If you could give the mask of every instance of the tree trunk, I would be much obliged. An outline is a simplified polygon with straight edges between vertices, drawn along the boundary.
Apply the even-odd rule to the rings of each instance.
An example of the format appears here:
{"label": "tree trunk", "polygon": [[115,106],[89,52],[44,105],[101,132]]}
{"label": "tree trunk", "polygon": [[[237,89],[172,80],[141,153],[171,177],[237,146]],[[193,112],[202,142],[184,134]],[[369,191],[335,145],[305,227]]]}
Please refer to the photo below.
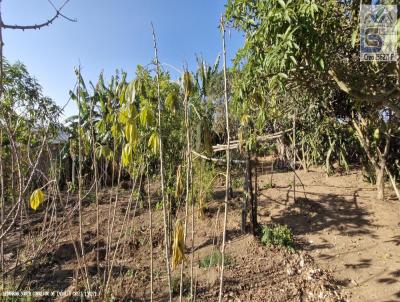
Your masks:
{"label": "tree trunk", "polygon": [[241,224],[241,230],[244,234],[246,231],[247,211],[248,211],[247,206],[248,208],[248,184],[249,180],[248,179],[248,175],[247,171],[249,169],[247,168],[249,164],[247,160],[246,161],[246,165],[244,168],[244,185],[243,192],[244,192],[243,196]]}
{"label": "tree trunk", "polygon": [[250,205],[250,212],[251,230],[254,235],[256,231],[256,219],[255,202],[253,190],[253,186],[252,179],[253,179],[252,174],[252,164],[250,151],[249,150],[247,154],[246,165],[247,171],[246,175],[247,179],[247,197],[249,201]]}
{"label": "tree trunk", "polygon": [[384,149],[383,153],[377,146],[376,151],[378,154],[378,159],[371,151],[371,145],[367,137],[362,131],[355,120],[353,120],[353,125],[357,133],[358,139],[366,154],[368,159],[375,170],[376,181],[377,195],[377,200],[384,200],[385,173],[386,161],[389,152],[390,144],[390,132],[391,134],[390,128],[386,136],[386,140]]}
{"label": "tree trunk", "polygon": [[[391,137],[391,132],[390,128],[386,134],[386,138],[384,150],[382,153],[377,147],[377,152],[379,156],[379,160],[378,164],[376,168],[376,180],[377,194],[377,198],[378,200],[382,200],[384,199],[385,177],[385,173],[387,157],[389,153]],[[390,117],[389,120],[390,122]]]}
{"label": "tree trunk", "polygon": [[253,204],[252,227],[253,233],[255,236],[258,230],[257,209],[258,211],[258,180],[257,169],[258,163],[257,158],[255,158],[254,171],[254,176],[255,180],[254,185]]}

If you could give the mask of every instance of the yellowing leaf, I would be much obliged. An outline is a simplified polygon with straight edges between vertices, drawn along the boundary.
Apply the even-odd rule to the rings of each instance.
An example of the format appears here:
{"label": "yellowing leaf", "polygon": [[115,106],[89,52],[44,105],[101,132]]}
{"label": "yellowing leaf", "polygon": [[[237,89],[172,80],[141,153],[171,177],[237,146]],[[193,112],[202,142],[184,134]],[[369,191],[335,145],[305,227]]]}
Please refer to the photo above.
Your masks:
{"label": "yellowing leaf", "polygon": [[241,117],[240,121],[242,126],[246,126],[248,124],[250,117],[248,114],[243,114]]}
{"label": "yellowing leaf", "polygon": [[357,26],[356,30],[353,31],[351,39],[351,43],[352,47],[356,47],[355,46],[358,36],[358,32],[359,34],[358,30],[359,30]]}
{"label": "yellowing leaf", "polygon": [[135,79],[128,84],[128,85],[125,90],[125,101],[127,101],[129,103],[134,103],[136,95],[135,83]]}
{"label": "yellowing leaf", "polygon": [[152,123],[153,119],[153,114],[152,109],[149,103],[147,101],[142,104],[142,106],[139,115],[140,124],[144,127]]}
{"label": "yellowing leaf", "polygon": [[169,93],[166,99],[165,104],[167,108],[175,113],[177,108],[177,96],[175,92],[170,92],[172,93]]}
{"label": "yellowing leaf", "polygon": [[185,71],[183,75],[183,84],[185,92],[185,96],[186,94],[187,96],[192,92],[193,86],[192,80],[191,77],[190,72],[186,71]]}
{"label": "yellowing leaf", "polygon": [[153,132],[150,137],[148,143],[148,147],[152,150],[154,154],[158,154],[160,145],[160,138],[157,132]]}
{"label": "yellowing leaf", "polygon": [[132,160],[132,153],[133,149],[131,143],[130,145],[129,143],[125,145],[122,151],[121,159],[123,167],[128,167],[130,164]]}
{"label": "yellowing leaf", "polygon": [[375,130],[373,136],[375,140],[379,140],[380,138],[380,129],[378,128],[376,129]]}
{"label": "yellowing leaf", "polygon": [[127,86],[123,85],[118,89],[119,91],[117,92],[121,93],[119,95],[119,99],[120,105],[123,105],[125,102],[126,92],[125,94],[126,88],[126,87]]}
{"label": "yellowing leaf", "polygon": [[128,123],[125,128],[125,135],[127,142],[131,144],[135,144],[137,142],[138,138],[138,133],[137,128],[135,123]]}
{"label": "yellowing leaf", "polygon": [[128,122],[129,118],[129,109],[126,107],[125,107],[121,109],[118,115],[119,122],[122,124],[124,124]]}
{"label": "yellowing leaf", "polygon": [[113,137],[116,138],[120,137],[119,136],[119,127],[117,123],[114,123],[111,128],[111,132]]}
{"label": "yellowing leaf", "polygon": [[41,189],[37,189],[31,194],[30,199],[30,205],[33,210],[35,210],[43,203],[44,199],[44,194],[42,190]]}
{"label": "yellowing leaf", "polygon": [[172,249],[173,250],[172,261],[172,267],[173,271],[182,261],[185,261],[185,257],[184,236],[184,230],[182,221],[178,218],[175,224],[174,236],[174,239]]}

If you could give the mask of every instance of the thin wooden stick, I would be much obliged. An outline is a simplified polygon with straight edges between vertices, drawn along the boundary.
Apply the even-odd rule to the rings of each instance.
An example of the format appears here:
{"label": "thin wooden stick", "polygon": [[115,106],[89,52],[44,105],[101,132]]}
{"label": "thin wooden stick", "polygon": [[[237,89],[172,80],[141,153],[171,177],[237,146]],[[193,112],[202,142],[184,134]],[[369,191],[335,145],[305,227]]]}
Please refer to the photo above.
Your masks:
{"label": "thin wooden stick", "polygon": [[224,277],[224,271],[226,237],[227,218],[228,212],[229,191],[230,177],[230,138],[229,115],[229,110],[227,88],[227,76],[226,57],[225,34],[225,26],[223,17],[221,15],[221,29],[222,37],[223,59],[224,63],[223,67],[224,77],[224,93],[225,109],[226,131],[227,137],[226,160],[227,160],[226,167],[225,193],[224,216],[223,235],[221,251],[221,266],[220,281],[219,298],[219,302],[222,302],[223,293]]}
{"label": "thin wooden stick", "polygon": [[154,58],[157,71],[156,75],[157,79],[157,89],[158,111],[158,119],[159,141],[159,152],[160,164],[161,184],[161,188],[163,207],[164,228],[165,246],[165,253],[167,274],[169,293],[169,301],[172,302],[171,270],[169,260],[169,253],[170,255],[168,240],[169,237],[167,225],[167,207],[165,195],[165,174],[164,169],[163,146],[163,138],[162,131],[161,114],[162,110],[160,84],[160,75],[161,77],[160,63],[158,57],[158,51],[156,37],[154,27],[152,23],[151,23],[153,39],[154,54]]}
{"label": "thin wooden stick", "polygon": [[149,169],[149,165],[147,161],[146,165],[147,179],[147,189],[149,213],[149,226],[150,246],[150,292],[151,290],[150,297],[150,301],[152,302],[153,300],[153,245],[152,224],[152,208],[151,203],[150,188]]}
{"label": "thin wooden stick", "polygon": [[77,99],[79,112],[78,117],[78,160],[79,158],[78,167],[78,197],[79,211],[78,209],[79,215],[79,238],[80,242],[81,254],[85,276],[86,285],[88,290],[91,291],[91,289],[86,261],[85,258],[85,252],[83,236],[83,226],[82,203],[82,191],[83,187],[82,168],[83,157],[82,150],[81,125],[81,109],[80,111],[81,105],[80,106],[81,98],[81,70],[79,65],[77,72],[78,81],[77,92]]}

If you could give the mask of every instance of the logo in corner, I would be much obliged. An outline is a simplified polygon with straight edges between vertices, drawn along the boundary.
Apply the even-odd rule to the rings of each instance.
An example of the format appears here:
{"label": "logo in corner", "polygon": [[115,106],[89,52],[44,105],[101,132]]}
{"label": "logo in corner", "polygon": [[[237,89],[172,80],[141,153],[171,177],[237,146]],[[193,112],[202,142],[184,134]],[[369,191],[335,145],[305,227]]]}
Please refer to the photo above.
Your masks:
{"label": "logo in corner", "polygon": [[396,28],[397,16],[397,5],[361,5],[360,12],[360,57],[361,61],[396,61],[398,57],[397,50],[397,32]]}

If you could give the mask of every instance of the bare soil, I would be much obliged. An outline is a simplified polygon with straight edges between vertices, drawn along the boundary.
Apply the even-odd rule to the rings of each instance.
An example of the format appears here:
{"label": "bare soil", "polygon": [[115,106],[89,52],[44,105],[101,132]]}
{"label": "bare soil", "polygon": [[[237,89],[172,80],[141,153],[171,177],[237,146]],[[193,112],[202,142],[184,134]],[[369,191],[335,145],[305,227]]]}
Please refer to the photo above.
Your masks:
{"label": "bare soil", "polygon": [[[270,174],[259,175],[259,222],[263,224],[274,223],[287,224],[292,228],[296,239],[296,252],[292,253],[284,249],[263,246],[257,237],[241,233],[240,228],[242,195],[238,190],[230,203],[229,210],[226,253],[229,260],[225,272],[225,290],[224,301],[356,301],[400,301],[400,253],[399,203],[391,196],[384,202],[375,200],[375,189],[362,181],[361,173],[355,171],[347,175],[338,175],[327,178],[320,169],[308,173],[297,171],[304,187],[296,180],[296,202],[293,202],[293,174],[289,172],[279,172],[272,175],[272,189]],[[119,194],[111,251],[115,250],[121,230],[122,235],[114,262],[110,287],[115,301],[149,301],[150,259],[150,250],[147,203],[133,202],[124,229],[122,225],[128,206],[130,193],[128,189]],[[61,227],[57,234],[57,244],[46,245],[33,262],[29,253],[31,246],[27,244],[20,258],[28,268],[12,270],[8,277],[14,276],[20,290],[74,291],[82,289],[83,281],[77,280],[78,270],[75,249],[80,253],[77,217],[64,219],[75,204],[73,199],[69,205],[58,215]],[[219,248],[222,228],[224,187],[217,187],[212,201],[208,202],[205,217],[199,218],[195,208],[195,242],[191,242],[191,218],[188,222],[187,252],[194,248],[194,289],[197,301],[217,301],[219,285],[219,267],[201,268],[199,264],[203,258]],[[104,278],[105,250],[107,238],[110,192],[102,192],[100,208],[101,239],[96,242],[96,207],[92,196],[84,204],[83,227],[85,259],[88,264],[88,271],[95,281]],[[155,301],[167,301],[162,210],[154,210],[153,222],[154,286]],[[19,239],[18,232],[6,238],[6,263],[10,269],[15,265],[17,243]],[[43,210],[31,215],[30,227],[37,232],[42,232]],[[186,254],[184,291],[187,296],[190,289],[190,253]],[[179,268],[172,272],[174,288],[178,290]],[[156,183],[152,186],[154,207],[159,200]],[[184,219],[184,209],[178,209],[178,217]],[[57,301],[74,301],[73,297],[64,297]],[[96,267],[96,252],[98,248],[100,265]],[[54,301],[51,297],[37,301]],[[178,293],[174,299],[178,301]],[[115,256],[111,253],[110,260]]]}
{"label": "bare soil", "polygon": [[[379,201],[375,199],[376,191],[372,186],[362,181],[362,176],[360,172],[354,171],[348,175],[338,175],[327,178],[321,170],[315,170],[308,173],[301,171],[297,172],[304,185],[304,189],[297,179],[296,186],[296,200],[294,204],[292,189],[288,187],[292,182],[292,178],[288,178],[287,173],[278,173],[274,175],[272,180],[276,187],[261,191],[260,206],[260,213],[265,213],[261,221],[272,221],[276,223],[288,224],[292,229],[301,243],[302,249],[315,259],[317,265],[322,268],[331,271],[337,281],[342,287],[342,293],[347,294],[355,302],[400,301],[400,205],[394,194],[387,188],[388,198],[384,201]],[[271,181],[271,176],[263,175],[260,179],[260,188]]]}

